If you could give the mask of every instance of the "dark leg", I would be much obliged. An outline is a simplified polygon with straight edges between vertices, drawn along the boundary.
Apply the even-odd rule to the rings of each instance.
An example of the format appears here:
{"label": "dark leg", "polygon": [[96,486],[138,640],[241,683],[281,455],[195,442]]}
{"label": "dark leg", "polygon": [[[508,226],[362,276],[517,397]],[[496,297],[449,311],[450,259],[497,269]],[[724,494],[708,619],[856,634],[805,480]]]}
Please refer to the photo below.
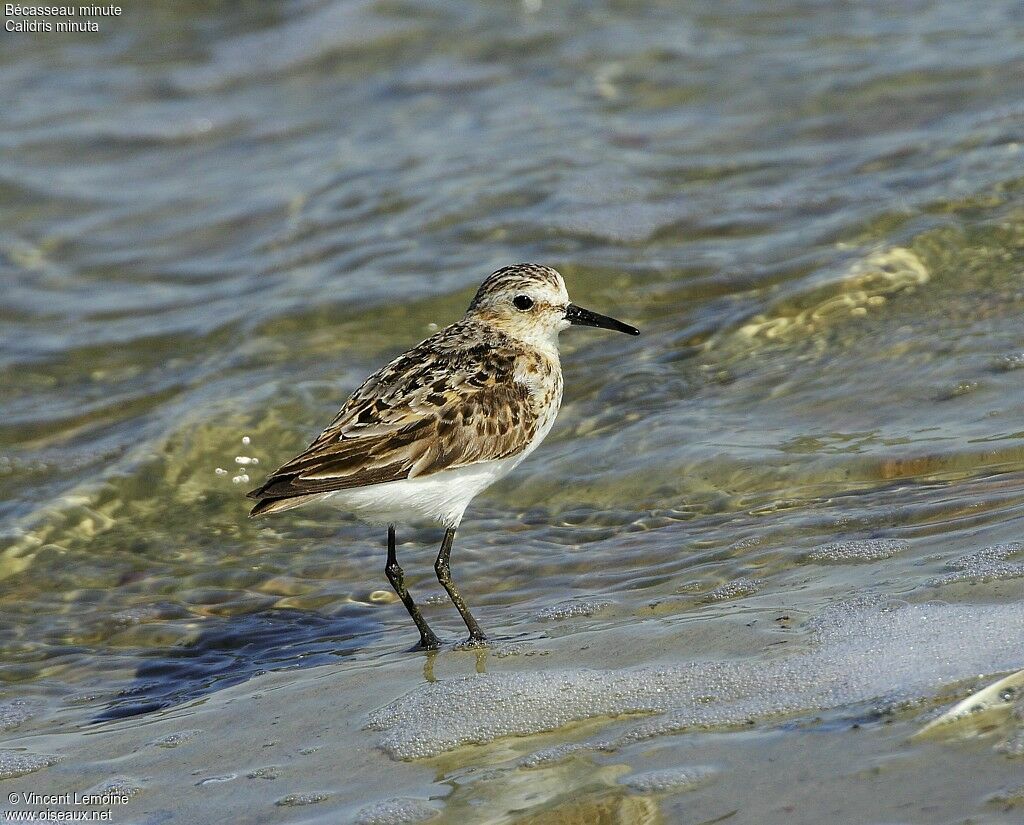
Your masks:
{"label": "dark leg", "polygon": [[448,528],[445,533],[435,565],[435,569],[439,581],[446,591],[459,612],[470,633],[469,642],[474,643],[486,641],[486,637],[467,607],[451,578],[449,560],[455,534],[455,528]]}
{"label": "dark leg", "polygon": [[396,551],[396,538],[394,525],[389,525],[388,532],[388,555],[385,570],[386,576],[394,589],[401,599],[420,632],[420,647],[427,649],[435,649],[440,647],[441,643],[424,619],[419,609],[404,585],[404,572],[397,562]]}

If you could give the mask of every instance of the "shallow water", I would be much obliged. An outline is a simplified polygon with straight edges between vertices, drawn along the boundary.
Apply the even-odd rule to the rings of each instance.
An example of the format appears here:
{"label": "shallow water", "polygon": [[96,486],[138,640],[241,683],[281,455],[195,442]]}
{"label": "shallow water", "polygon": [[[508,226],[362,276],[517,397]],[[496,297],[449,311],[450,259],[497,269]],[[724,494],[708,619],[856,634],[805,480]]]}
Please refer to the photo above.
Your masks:
{"label": "shallow water", "polygon": [[[1024,175],[1024,51],[1017,3],[806,4],[418,2],[146,4],[92,36],[5,35],[0,53],[0,280],[0,574],[1,788],[55,792],[111,787],[132,791],[119,822],[460,822],[1017,823],[1023,815],[1020,713],[968,735],[910,738],[941,708],[1023,663],[1024,552],[1020,532],[1024,494]],[[567,398],[546,445],[469,510],[452,559],[456,580],[495,642],[491,650],[408,654],[416,633],[383,578],[382,534],[329,511],[306,509],[254,524],[241,494],[311,438],[366,372],[460,314],[485,273],[516,260],[540,260],[562,270],[575,301],[641,326],[640,339],[581,329],[563,335]],[[400,532],[406,574],[436,630],[452,643],[465,633],[432,577],[435,530]]]}

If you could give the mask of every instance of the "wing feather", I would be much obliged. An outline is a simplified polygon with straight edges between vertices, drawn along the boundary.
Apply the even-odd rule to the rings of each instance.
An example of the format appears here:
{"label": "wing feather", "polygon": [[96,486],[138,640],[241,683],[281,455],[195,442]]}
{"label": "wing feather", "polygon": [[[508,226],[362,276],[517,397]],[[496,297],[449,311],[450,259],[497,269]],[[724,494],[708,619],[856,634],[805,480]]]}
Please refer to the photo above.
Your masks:
{"label": "wing feather", "polygon": [[[359,386],[332,422],[307,449],[274,472],[263,485],[247,494],[258,501],[250,514],[254,516],[289,508],[288,499],[313,496],[334,491],[429,475],[440,471],[515,455],[530,445],[539,425],[539,407],[529,387],[517,379],[517,357],[506,348],[476,342],[467,348],[456,334],[453,348],[438,348],[437,335],[394,360]],[[453,338],[451,327],[445,331],[448,341]]]}

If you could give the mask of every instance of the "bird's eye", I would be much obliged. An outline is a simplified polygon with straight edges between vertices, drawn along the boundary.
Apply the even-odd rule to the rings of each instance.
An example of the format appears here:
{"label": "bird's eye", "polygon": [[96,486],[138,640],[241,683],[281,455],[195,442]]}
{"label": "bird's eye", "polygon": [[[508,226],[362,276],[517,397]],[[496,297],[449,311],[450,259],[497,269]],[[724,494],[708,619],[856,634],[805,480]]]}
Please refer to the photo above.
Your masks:
{"label": "bird's eye", "polygon": [[533,299],[525,295],[518,295],[513,300],[513,304],[515,308],[521,311],[526,311],[532,308],[534,305]]}

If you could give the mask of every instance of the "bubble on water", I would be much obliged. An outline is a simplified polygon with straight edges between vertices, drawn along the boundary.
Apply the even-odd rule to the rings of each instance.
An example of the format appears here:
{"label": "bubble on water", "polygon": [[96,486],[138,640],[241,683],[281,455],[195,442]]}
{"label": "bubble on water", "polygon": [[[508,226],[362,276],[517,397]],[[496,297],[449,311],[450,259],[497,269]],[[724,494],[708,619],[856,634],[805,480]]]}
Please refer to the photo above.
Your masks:
{"label": "bubble on water", "polygon": [[387,800],[369,805],[361,809],[356,815],[354,821],[358,825],[403,825],[407,823],[415,823],[424,822],[434,818],[440,813],[439,808],[427,801],[413,798],[402,797]]}
{"label": "bubble on water", "polygon": [[246,446],[250,444],[251,440],[250,436],[246,435],[241,438],[241,443]]}
{"label": "bubble on water", "polygon": [[963,380],[948,385],[938,390],[933,397],[935,401],[950,401],[973,393],[980,389],[982,385],[977,380]]}
{"label": "bubble on water", "polygon": [[600,750],[610,747],[607,743],[568,743],[541,749],[525,757],[519,761],[518,766],[524,769],[545,768],[567,761],[579,753]]}
{"label": "bubble on water", "polygon": [[1024,544],[1018,541],[990,546],[976,552],[962,556],[947,563],[946,568],[953,572],[931,579],[928,583],[931,587],[961,582],[982,582],[1020,577],[1024,576],[1024,561],[1010,561],[1012,557],[1024,553]]}
{"label": "bubble on water", "polygon": [[189,729],[187,730],[173,732],[152,741],[150,744],[157,747],[166,748],[175,748],[187,743],[197,736],[202,731],[199,729]]}
{"label": "bubble on water", "polygon": [[717,602],[754,595],[761,590],[764,585],[764,580],[744,578],[737,578],[718,587],[708,593],[703,597],[702,602]]}
{"label": "bubble on water", "polygon": [[142,623],[166,618],[166,611],[161,606],[150,605],[130,607],[110,613],[109,620],[113,625],[120,627],[131,627]]}
{"label": "bubble on water", "polygon": [[330,798],[330,794],[310,792],[311,793],[304,793],[290,794],[277,800],[274,804],[281,807],[298,807],[317,804]]}
{"label": "bubble on water", "polygon": [[758,548],[766,542],[765,536],[748,536],[733,543],[726,550],[732,555],[738,555]]}
{"label": "bubble on water", "polygon": [[891,607],[865,600],[835,606],[808,623],[808,649],[764,659],[692,663],[613,670],[574,669],[476,674],[426,684],[370,715],[369,727],[381,732],[380,746],[396,760],[432,756],[466,744],[485,744],[505,736],[534,734],[584,720],[627,714],[660,714],[654,719],[637,722],[611,742],[613,746],[695,728],[729,728],[780,715],[812,712],[871,702],[885,707],[935,694],[943,685],[984,674],[1020,668],[1023,660],[1019,640],[1024,631],[1024,603],[999,605],[957,605],[932,603]]}
{"label": "bubble on water", "polygon": [[995,362],[995,368],[1005,371],[1012,371],[1024,368],[1024,353],[1012,353],[1004,355]]}
{"label": "bubble on water", "polygon": [[543,656],[550,655],[551,651],[547,649],[533,647],[525,643],[519,642],[513,642],[511,643],[501,643],[491,646],[490,651],[491,655],[497,658],[505,658],[517,656]]}
{"label": "bubble on water", "polygon": [[248,456],[243,456],[239,455],[241,456],[236,456],[234,460],[236,464],[243,465],[248,465],[252,463],[253,459]]}
{"label": "bubble on water", "polygon": [[247,482],[251,479],[249,477],[247,474],[243,473],[232,478],[232,482],[236,484]]}
{"label": "bubble on water", "polygon": [[837,564],[873,562],[890,558],[911,548],[908,541],[896,539],[868,539],[836,542],[818,546],[808,553],[806,558],[812,562]]}
{"label": "bubble on water", "polygon": [[247,774],[247,778],[254,779],[276,780],[280,775],[280,768],[276,766],[266,766],[252,771]]}
{"label": "bubble on water", "polygon": [[3,750],[0,754],[0,781],[21,776],[52,766],[63,760],[63,756],[44,754],[37,754],[25,751]]}
{"label": "bubble on water", "polygon": [[713,781],[719,773],[718,769],[708,766],[687,766],[642,772],[623,778],[620,782],[632,790],[642,793],[652,793],[681,792],[696,789]]}
{"label": "bubble on water", "polygon": [[108,778],[89,789],[86,793],[101,795],[111,795],[132,798],[143,792],[143,785],[139,780],[131,777],[121,775]]}
{"label": "bubble on water", "polygon": [[218,466],[215,470],[215,474],[218,475],[226,475],[228,471],[226,469],[219,467]]}
{"label": "bubble on water", "polygon": [[570,618],[587,617],[593,616],[615,603],[609,599],[580,599],[564,601],[541,610],[537,616],[542,620],[552,621]]}
{"label": "bubble on water", "polygon": [[38,707],[27,700],[19,698],[0,702],[0,731],[7,731],[17,727],[35,715]]}

